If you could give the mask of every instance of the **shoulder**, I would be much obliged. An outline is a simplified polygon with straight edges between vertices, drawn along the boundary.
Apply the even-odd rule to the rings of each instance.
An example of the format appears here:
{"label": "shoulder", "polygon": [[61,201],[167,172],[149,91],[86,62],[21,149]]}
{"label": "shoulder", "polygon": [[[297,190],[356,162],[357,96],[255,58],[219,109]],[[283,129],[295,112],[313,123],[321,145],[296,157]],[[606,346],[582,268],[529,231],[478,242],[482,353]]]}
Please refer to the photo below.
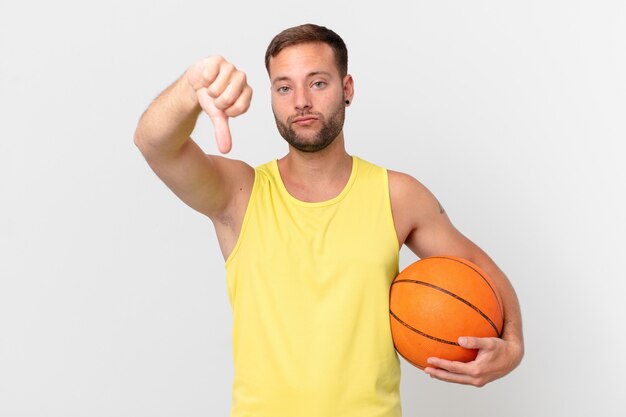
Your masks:
{"label": "shoulder", "polygon": [[389,182],[390,196],[392,200],[399,204],[408,203],[419,204],[420,201],[429,201],[434,199],[434,195],[430,191],[430,190],[414,177],[408,174],[392,170],[387,169]]}
{"label": "shoulder", "polygon": [[458,236],[442,206],[430,190],[414,177],[404,173],[388,170],[390,195],[392,210],[399,237],[412,251],[420,257],[429,256],[433,254],[449,252],[446,242],[452,241]]}
{"label": "shoulder", "polygon": [[428,221],[441,214],[445,213],[444,209],[431,191],[417,179],[408,174],[387,169],[389,181],[389,190],[390,198],[395,218],[404,223],[409,223],[411,227],[415,227],[427,220]]}
{"label": "shoulder", "polygon": [[399,215],[403,219],[407,217],[422,217],[423,214],[438,213],[443,213],[443,209],[434,195],[427,187],[414,177],[406,173],[389,169],[375,164],[357,157],[362,165],[378,168],[387,172],[390,199],[395,220]]}

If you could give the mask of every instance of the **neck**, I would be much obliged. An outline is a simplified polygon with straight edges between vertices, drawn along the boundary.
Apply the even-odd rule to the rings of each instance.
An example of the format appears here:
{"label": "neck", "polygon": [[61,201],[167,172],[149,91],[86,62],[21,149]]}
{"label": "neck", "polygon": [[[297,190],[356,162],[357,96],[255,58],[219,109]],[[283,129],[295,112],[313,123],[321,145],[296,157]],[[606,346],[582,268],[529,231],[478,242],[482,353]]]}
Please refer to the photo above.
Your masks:
{"label": "neck", "polygon": [[282,175],[290,182],[298,184],[302,187],[313,187],[328,184],[343,180],[349,176],[352,168],[352,157],[346,152],[344,142],[343,132],[341,132],[333,142],[321,151],[315,152],[303,152],[296,149],[289,145],[289,151],[287,155],[277,161]]}

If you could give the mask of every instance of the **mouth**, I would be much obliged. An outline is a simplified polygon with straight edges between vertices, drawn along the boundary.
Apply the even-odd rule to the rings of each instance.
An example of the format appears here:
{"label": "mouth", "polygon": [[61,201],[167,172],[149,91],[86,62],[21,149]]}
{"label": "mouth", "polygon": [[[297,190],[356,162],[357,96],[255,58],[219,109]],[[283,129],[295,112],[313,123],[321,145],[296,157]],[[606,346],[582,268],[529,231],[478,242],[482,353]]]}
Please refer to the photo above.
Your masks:
{"label": "mouth", "polygon": [[310,125],[314,123],[318,120],[318,118],[314,116],[301,116],[293,119],[292,123],[301,126],[306,126]]}

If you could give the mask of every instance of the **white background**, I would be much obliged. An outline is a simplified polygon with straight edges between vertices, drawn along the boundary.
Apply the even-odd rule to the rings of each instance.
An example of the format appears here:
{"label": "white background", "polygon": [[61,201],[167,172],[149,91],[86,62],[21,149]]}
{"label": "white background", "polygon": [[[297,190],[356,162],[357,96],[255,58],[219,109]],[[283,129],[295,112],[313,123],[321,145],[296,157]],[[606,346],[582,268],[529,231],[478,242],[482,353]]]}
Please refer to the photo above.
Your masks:
{"label": "white background", "polygon": [[[522,365],[506,377],[480,389],[434,381],[402,359],[402,400],[404,416],[624,416],[625,328],[624,265],[626,169],[622,142],[626,139],[626,1],[387,1],[369,6],[360,1],[274,2],[109,2],[2,2],[0,2],[0,416],[228,416],[232,381],[231,320],[222,258],[211,222],[179,201],[149,168],[131,140],[138,118],[154,98],[198,59],[219,53],[246,71],[256,94],[249,112],[231,122],[235,145],[230,156],[255,166],[286,153],[287,147],[273,125],[263,56],[270,39],[282,29],[311,21],[336,30],[347,43],[356,92],[345,126],[347,151],[382,166],[412,174],[432,190],[442,203],[456,226],[492,256],[513,282],[522,303],[527,352]],[[217,153],[209,120],[203,114],[192,137],[209,153]],[[416,259],[405,247],[401,268]]]}

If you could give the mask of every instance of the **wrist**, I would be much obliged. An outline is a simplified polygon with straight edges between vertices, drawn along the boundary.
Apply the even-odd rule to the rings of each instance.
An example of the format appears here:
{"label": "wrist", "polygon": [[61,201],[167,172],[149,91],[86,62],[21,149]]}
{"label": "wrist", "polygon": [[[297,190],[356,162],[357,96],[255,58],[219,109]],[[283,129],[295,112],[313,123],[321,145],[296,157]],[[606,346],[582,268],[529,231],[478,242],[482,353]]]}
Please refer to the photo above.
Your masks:
{"label": "wrist", "polygon": [[509,356],[512,362],[512,369],[518,366],[522,360],[524,353],[524,343],[521,338],[513,337],[502,337],[507,343],[506,345],[509,352]]}
{"label": "wrist", "polygon": [[188,71],[185,71],[176,84],[179,96],[183,102],[186,109],[195,113],[197,116],[202,110],[198,99],[196,90],[192,86],[188,76]]}

